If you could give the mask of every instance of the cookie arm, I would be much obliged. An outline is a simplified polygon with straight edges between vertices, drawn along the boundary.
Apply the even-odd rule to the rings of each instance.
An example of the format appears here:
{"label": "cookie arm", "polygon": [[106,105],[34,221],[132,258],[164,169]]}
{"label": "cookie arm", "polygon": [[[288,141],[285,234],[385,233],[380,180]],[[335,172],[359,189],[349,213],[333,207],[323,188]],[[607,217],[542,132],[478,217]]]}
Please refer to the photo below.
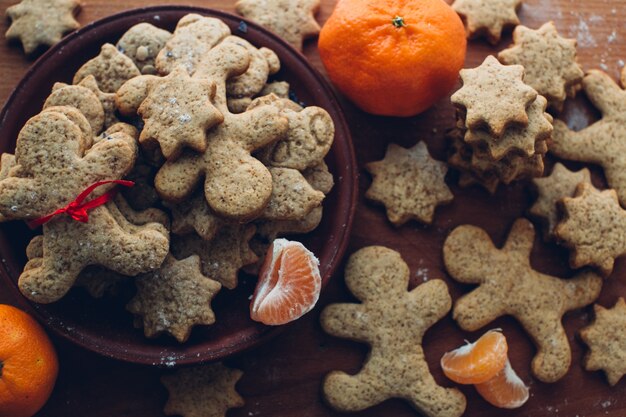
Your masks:
{"label": "cookie arm", "polygon": [[453,310],[453,318],[461,328],[467,331],[475,331],[485,326],[504,313],[505,306],[503,300],[487,286],[483,285],[464,296],[463,296],[456,301]]}
{"label": "cookie arm", "polygon": [[183,155],[174,161],[167,161],[158,172],[155,178],[154,184],[159,195],[166,201],[177,203],[181,202],[191,195],[195,187],[200,181],[203,174],[202,157],[184,152]]}
{"label": "cookie arm", "polygon": [[229,128],[233,129],[232,134],[245,149],[250,152],[277,141],[285,137],[289,127],[289,122],[287,118],[280,115],[280,111],[277,107],[270,105],[265,105],[232,117],[237,119],[236,123],[232,123]]}
{"label": "cookie arm", "polygon": [[333,304],[326,307],[321,313],[320,322],[325,332],[334,336],[353,340],[362,341],[369,332],[368,328],[370,324],[366,310],[364,306],[357,304],[345,303],[343,304]]}
{"label": "cookie arm", "polygon": [[586,94],[595,107],[599,109],[604,116],[609,116],[619,114],[624,111],[626,99],[626,94],[608,74],[598,70],[592,70],[583,78],[583,87]]}
{"label": "cookie arm", "polygon": [[602,163],[606,149],[604,127],[601,122],[596,123],[580,131],[576,132],[569,129],[566,124],[559,120],[555,120],[550,151],[552,153],[558,157],[577,161],[595,163]]}
{"label": "cookie arm", "polygon": [[565,301],[565,310],[567,311],[587,306],[596,300],[600,293],[603,283],[603,279],[597,274],[591,271],[585,271],[578,274],[573,278],[565,280],[558,281],[562,289],[558,292],[562,294]]}

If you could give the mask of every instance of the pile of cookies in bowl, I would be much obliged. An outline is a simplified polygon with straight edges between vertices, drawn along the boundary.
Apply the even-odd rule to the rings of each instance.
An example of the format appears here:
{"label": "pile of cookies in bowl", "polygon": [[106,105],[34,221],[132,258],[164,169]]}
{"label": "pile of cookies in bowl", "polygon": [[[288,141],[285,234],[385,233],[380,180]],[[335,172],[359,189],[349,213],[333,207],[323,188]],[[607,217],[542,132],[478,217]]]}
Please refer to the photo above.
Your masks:
{"label": "pile of cookies in bowl", "polygon": [[[126,296],[125,306],[148,339],[167,334],[163,343],[167,347],[187,341],[194,326],[211,326],[217,319],[210,303],[222,289],[236,290],[243,269],[252,278],[258,274],[270,245],[278,236],[307,234],[323,223],[320,234],[325,235],[335,224],[324,219],[322,204],[336,183],[325,160],[335,139],[336,107],[305,106],[296,96],[290,84],[279,77],[302,82],[312,75],[288,73],[295,65],[289,61],[287,71],[281,71],[281,60],[276,52],[235,35],[224,19],[176,10],[173,32],[145,22],[129,25],[115,43],[102,43],[98,55],[83,62],[68,83],[56,82],[39,110],[20,127],[14,152],[3,152],[0,179],[1,221],[24,220],[35,232],[24,251],[28,260],[17,281],[21,293],[41,311],[61,303],[72,287],[81,287],[93,297]],[[340,242],[315,254],[330,261],[321,267],[322,280],[326,282],[344,244]],[[257,333],[265,332],[251,323],[247,304],[240,304],[239,313]],[[253,278],[235,298],[248,298]],[[164,27],[166,16],[151,14]],[[225,310],[235,309],[227,293]],[[340,216],[351,217],[351,208],[347,205]],[[80,37],[64,39],[70,47]],[[343,204],[332,198],[331,207]],[[332,167],[337,157],[330,155]]]}

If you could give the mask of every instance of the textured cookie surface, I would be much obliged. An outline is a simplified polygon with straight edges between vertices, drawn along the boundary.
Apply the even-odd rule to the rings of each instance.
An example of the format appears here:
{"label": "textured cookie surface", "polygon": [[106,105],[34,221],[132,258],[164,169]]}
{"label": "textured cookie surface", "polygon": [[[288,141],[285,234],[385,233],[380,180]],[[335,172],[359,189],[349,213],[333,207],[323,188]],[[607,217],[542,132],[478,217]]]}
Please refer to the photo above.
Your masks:
{"label": "textured cookie surface", "polygon": [[161,381],[170,394],[164,409],[165,415],[177,415],[185,417],[225,417],[227,412],[231,408],[244,406],[244,400],[235,389],[236,382],[244,375],[240,370],[228,368],[221,363],[214,363],[195,367],[178,369],[174,374],[161,376]]}
{"label": "textured cookie surface", "polygon": [[496,58],[490,55],[484,61],[478,68],[460,70],[460,75],[463,82],[463,87],[452,95],[451,101],[466,111],[466,124],[469,129],[475,129],[486,128],[497,137],[501,136],[510,124],[528,125],[527,106],[537,98],[537,91],[523,82],[524,72],[524,67],[517,65],[505,66],[499,63]]}
{"label": "textured cookie surface", "polygon": [[215,323],[215,315],[211,308],[211,302],[213,298],[222,287],[218,282],[202,274],[199,257],[195,255],[181,260],[174,259],[170,254],[159,269],[136,278],[137,294],[128,304],[127,309],[140,318],[146,337],[154,337],[164,332],[169,333],[182,343],[188,339],[194,325],[209,325]]}
{"label": "textured cookie surface", "polygon": [[142,74],[156,74],[155,58],[164,47],[167,41],[171,38],[172,34],[166,30],[158,28],[153,25],[144,22],[133,26],[121,37],[116,46],[123,53],[133,61]]}
{"label": "textured cookie surface", "polygon": [[603,116],[600,120],[577,132],[572,131],[561,121],[557,120],[554,124],[553,142],[550,151],[560,158],[592,163],[602,166],[609,186],[617,192],[621,204],[626,206],[626,159],[622,156],[626,154],[626,91],[620,88],[612,78],[602,71],[592,70],[583,78],[583,88],[586,95]]}
{"label": "textured cookie surface", "polygon": [[521,25],[516,27],[513,33],[513,46],[499,53],[498,58],[502,63],[522,65],[525,69],[524,82],[531,86],[540,94],[547,98],[550,106],[559,111],[568,94],[573,92],[576,85],[580,83],[584,74],[580,66],[576,61],[576,40],[563,38],[559,35],[553,22],[548,22],[536,31]]}
{"label": "textured cookie surface", "polygon": [[542,96],[538,96],[527,108],[528,126],[514,126],[510,127],[503,133],[501,137],[496,137],[482,130],[468,130],[465,135],[465,142],[474,145],[482,146],[485,145],[490,159],[499,160],[512,152],[525,155],[527,157],[532,157],[536,151],[536,142],[550,138],[553,130],[552,121],[552,116],[545,112],[547,105],[547,100]]}
{"label": "textured cookie surface", "polygon": [[208,53],[205,58],[205,64],[199,63],[194,79],[210,80],[216,84],[215,105],[224,115],[224,122],[207,132],[207,150],[202,154],[185,152],[175,161],[167,161],[160,169],[155,179],[155,185],[162,198],[173,203],[178,203],[192,195],[198,183],[204,179],[204,195],[211,209],[220,216],[242,222],[257,217],[267,205],[271,197],[272,189],[272,177],[267,168],[257,159],[251,155],[254,151],[283,138],[288,129],[288,120],[280,114],[280,109],[270,105],[261,106],[240,114],[233,114],[227,109],[226,92],[226,80],[234,75],[243,73],[247,67],[249,52],[243,46],[222,42]]}
{"label": "textured cookie surface", "polygon": [[324,330],[331,335],[367,343],[372,347],[367,360],[356,376],[334,370],[326,376],[323,385],[323,393],[328,403],[334,408],[342,412],[363,410],[391,398],[401,398],[407,400],[419,412],[429,417],[459,417],[464,413],[466,403],[465,398],[457,389],[447,389],[437,385],[428,368],[422,346],[422,339],[426,330],[446,315],[451,308],[451,299],[446,284],[441,280],[431,280],[408,292],[409,268],[397,252],[380,246],[362,248],[351,256],[346,267],[345,276],[346,285],[361,303],[331,304],[323,310],[320,320]]}
{"label": "textured cookie surface", "polygon": [[239,0],[236,4],[236,10],[239,14],[256,22],[277,34],[298,50],[302,50],[302,44],[304,39],[317,35],[320,30],[320,26],[315,20],[314,16],[318,9],[320,4],[319,0],[271,0],[267,1],[253,0]]}
{"label": "textured cookie surface", "polygon": [[372,184],[366,193],[366,198],[383,203],[386,207],[389,220],[396,225],[401,225],[412,218],[424,223],[432,223],[435,209],[438,205],[451,202],[454,197],[443,180],[448,170],[445,163],[432,159],[424,142],[420,142],[411,148],[406,149],[394,144],[389,144],[384,160],[367,163],[366,168],[374,178]]}
{"label": "textured cookie surface", "polygon": [[147,96],[138,109],[138,114],[142,116],[145,124],[139,139],[140,143],[150,145],[157,142],[166,159],[177,158],[181,153],[183,148],[187,147],[201,153],[205,151],[207,147],[206,131],[222,122],[224,118],[221,113],[211,102],[215,94],[215,84],[206,80],[192,79],[183,67],[179,66],[165,77],[150,83]]}
{"label": "textured cookie surface", "polygon": [[188,257],[194,254],[199,255],[202,263],[202,270],[204,274],[218,281],[225,287],[229,289],[236,288],[238,281],[238,272],[244,266],[255,263],[258,259],[256,255],[250,248],[249,243],[255,232],[255,226],[249,225],[233,225],[221,227],[212,240],[208,241],[196,235],[192,234],[179,237],[173,236],[171,251],[178,258]]}
{"label": "textured cookie surface", "polygon": [[564,198],[573,196],[578,185],[583,182],[591,182],[589,169],[585,168],[575,172],[569,170],[560,163],[556,163],[552,172],[549,176],[541,178],[534,178],[532,181],[537,192],[538,196],[536,201],[530,209],[531,214],[542,219],[546,225],[544,236],[546,240],[553,237],[554,229],[560,219],[557,203]]}
{"label": "textured cookie surface", "polygon": [[555,227],[555,234],[568,247],[573,250],[570,260],[570,265],[574,268],[579,268],[586,265],[591,265],[599,268],[602,273],[606,276],[612,272],[615,258],[626,254],[626,210],[621,208],[614,190],[599,191],[589,183],[580,183],[577,188],[573,198],[564,198],[562,202],[564,219]]}
{"label": "textured cookie surface", "polygon": [[40,46],[51,46],[59,42],[64,34],[78,28],[80,24],[74,19],[74,14],[78,12],[80,5],[77,0],[24,0],[19,3],[8,8],[5,13],[11,20],[11,24],[5,35],[7,39],[19,39],[26,54],[31,54]]}
{"label": "textured cookie surface", "polygon": [[52,93],[46,100],[43,106],[44,110],[51,107],[64,106],[69,106],[78,109],[88,121],[92,129],[92,135],[94,136],[100,133],[104,126],[105,118],[105,114],[103,106],[98,97],[94,92],[85,86],[79,85],[69,85],[62,83],[55,83]]}
{"label": "textured cookie surface", "polygon": [[124,82],[136,76],[140,76],[140,72],[131,59],[123,54],[112,44],[104,44],[99,55],[85,63],[75,74],[73,80],[73,84],[77,84],[89,75],[94,75],[100,89],[106,93],[115,93]]}
{"label": "textured cookie surface", "polygon": [[562,378],[568,371],[571,360],[571,352],[569,342],[561,321],[565,312],[588,305],[598,297],[602,286],[602,277],[589,271],[580,272],[571,279],[561,279],[537,272],[530,266],[530,256],[535,234],[532,224],[524,219],[519,219],[514,224],[503,247],[499,249],[495,247],[486,232],[479,228],[467,225],[460,226],[453,230],[445,241],[443,249],[444,264],[451,277],[462,283],[480,285],[475,289],[455,302],[453,317],[463,330],[476,331],[501,316],[510,315],[516,318],[532,338],[538,349],[532,363],[532,371],[535,377],[544,382],[554,382]]}
{"label": "textured cookie surface", "polygon": [[502,31],[507,27],[518,25],[520,22],[516,12],[517,8],[521,5],[522,0],[455,0],[452,7],[464,20],[469,37],[472,38],[485,35],[489,42],[495,45],[500,41]]}
{"label": "textured cookie surface", "polygon": [[589,351],[586,355],[584,361],[585,369],[589,371],[603,370],[611,386],[615,386],[626,372],[626,302],[620,297],[613,308],[608,309],[596,304],[594,308],[595,316],[594,322],[580,331],[580,337],[589,346]]}

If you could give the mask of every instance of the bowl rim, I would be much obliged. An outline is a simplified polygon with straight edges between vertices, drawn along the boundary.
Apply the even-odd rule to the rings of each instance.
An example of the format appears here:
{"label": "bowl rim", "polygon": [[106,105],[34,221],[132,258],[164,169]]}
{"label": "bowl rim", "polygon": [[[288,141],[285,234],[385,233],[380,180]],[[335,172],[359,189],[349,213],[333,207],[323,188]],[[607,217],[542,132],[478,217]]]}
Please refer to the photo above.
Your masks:
{"label": "bowl rim", "polygon": [[[317,83],[338,117],[334,121],[336,131],[341,131],[345,140],[341,144],[348,163],[345,167],[349,174],[341,179],[347,185],[337,205],[346,209],[346,220],[343,228],[337,231],[339,236],[337,249],[327,263],[329,268],[323,278],[323,287],[335,275],[349,245],[358,195],[358,167],[350,130],[336,94],[330,84],[302,53],[274,33],[247,19],[221,10],[196,6],[174,5],[162,5],[129,9],[89,23],[68,35],[41,55],[29,68],[12,91],[0,111],[0,130],[5,124],[9,113],[20,93],[35,75],[48,61],[68,44],[73,42],[90,32],[119,19],[130,18],[148,13],[156,15],[165,12],[195,13],[230,21],[239,21],[280,45],[300,64],[304,66]],[[35,317],[56,335],[76,345],[105,357],[131,363],[171,367],[171,364],[164,363],[162,358],[139,354],[122,348],[118,343],[113,349],[109,346],[105,346],[92,338],[82,338],[79,332],[71,331],[59,325],[57,320],[22,295],[8,270],[6,265],[4,261],[0,265],[0,277],[15,294],[14,300],[17,305],[27,311]],[[269,340],[294,323],[275,327],[266,326],[261,333],[239,339],[223,348],[195,355],[177,357],[174,366],[194,364],[219,360],[255,347]],[[336,140],[334,146],[339,146]]]}

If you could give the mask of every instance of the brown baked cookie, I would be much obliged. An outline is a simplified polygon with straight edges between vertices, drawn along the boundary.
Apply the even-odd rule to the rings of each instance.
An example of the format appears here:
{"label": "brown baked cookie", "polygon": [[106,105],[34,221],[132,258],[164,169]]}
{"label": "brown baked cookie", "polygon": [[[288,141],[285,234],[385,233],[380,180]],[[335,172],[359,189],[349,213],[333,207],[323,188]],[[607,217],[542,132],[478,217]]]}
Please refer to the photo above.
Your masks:
{"label": "brown baked cookie", "polygon": [[116,111],[115,94],[101,91],[95,78],[93,75],[89,75],[82,80],[78,85],[88,88],[90,90],[94,93],[101,103],[104,111],[104,120],[103,129],[107,129],[120,121],[119,120],[116,115]]}
{"label": "brown baked cookie", "polygon": [[224,221],[213,213],[207,203],[203,193],[199,193],[192,198],[178,204],[168,204],[172,214],[172,225],[171,232],[178,235],[185,235],[195,232],[203,239],[209,241],[215,237],[219,230],[225,223]]}
{"label": "brown baked cookie", "polygon": [[615,259],[626,254],[626,210],[622,209],[618,201],[615,190],[598,190],[589,183],[582,183],[577,186],[575,194],[572,198],[567,197],[562,200],[563,218],[553,232],[562,243],[573,251],[570,257],[570,264],[572,268],[579,268],[583,266],[590,265],[597,267],[604,276],[608,276],[612,272]]}
{"label": "brown baked cookie", "polygon": [[269,169],[272,176],[272,194],[269,202],[261,214],[260,219],[271,220],[296,220],[301,219],[308,215],[314,208],[320,206],[324,198],[324,193],[313,188],[302,174],[298,170],[286,168],[279,168],[273,167]]}
{"label": "brown baked cookie", "polygon": [[520,24],[516,11],[521,6],[522,0],[455,0],[451,7],[463,18],[469,38],[476,38],[484,35],[491,44],[496,45],[500,40],[503,30],[509,27]]}
{"label": "brown baked cookie", "polygon": [[143,119],[145,124],[138,141],[144,146],[153,147],[159,146],[164,157],[168,159],[176,159],[181,153],[183,148],[187,147],[201,153],[207,149],[207,137],[206,132],[223,121],[224,117],[212,102],[215,95],[215,83],[206,80],[192,79],[183,67],[179,66],[172,71],[165,77],[151,83],[146,97],[138,108],[138,113]]}
{"label": "brown baked cookie", "polygon": [[373,406],[390,398],[401,398],[408,401],[419,412],[429,417],[458,417],[463,414],[466,404],[465,396],[456,389],[447,389],[438,385],[429,371],[422,346],[424,332],[448,313],[452,303],[446,284],[441,280],[430,280],[408,292],[409,268],[398,252],[379,246],[362,248],[351,256],[346,267],[345,276],[346,285],[361,303],[331,304],[323,310],[320,319],[323,330],[334,336],[368,343],[371,348],[367,361],[356,375],[350,375],[340,371],[333,371],[326,376],[323,385],[323,391],[326,401],[335,409],[344,412],[359,411]]}
{"label": "brown baked cookie", "polygon": [[207,150],[202,154],[185,152],[176,161],[167,161],[160,170],[155,179],[155,185],[160,195],[164,200],[174,203],[178,203],[190,197],[204,177],[204,195],[211,209],[219,216],[243,222],[257,217],[269,202],[272,192],[272,178],[268,169],[258,160],[251,155],[254,151],[283,138],[288,129],[288,120],[280,114],[280,110],[271,105],[261,106],[240,114],[233,114],[228,111],[226,104],[226,80],[236,74],[241,74],[247,67],[246,58],[249,52],[243,47],[223,42],[210,51],[205,58],[205,65],[200,64],[194,78],[211,80],[216,83],[215,106],[224,114],[224,122],[207,133]]}
{"label": "brown baked cookie", "polygon": [[75,287],[83,288],[92,298],[101,298],[107,295],[115,296],[118,292],[118,284],[122,281],[129,279],[128,277],[100,266],[88,266],[80,273],[74,284]]}
{"label": "brown baked cookie", "polygon": [[0,157],[0,181],[1,181],[9,177],[11,169],[16,166],[16,160],[15,155],[8,153],[2,153]]}
{"label": "brown baked cookie", "polygon": [[228,79],[226,87],[228,109],[234,113],[240,113],[245,111],[254,97],[258,95],[266,85],[269,76],[274,74],[280,70],[280,62],[276,54],[270,49],[263,47],[258,49],[244,39],[236,36],[229,36],[222,41],[224,48],[228,45],[243,47],[247,50],[250,58],[249,65],[245,72]]}
{"label": "brown baked cookie", "polygon": [[177,415],[185,417],[225,417],[228,409],[244,406],[244,400],[235,389],[236,382],[244,375],[240,370],[228,368],[221,363],[214,363],[205,365],[178,369],[175,373],[161,376],[161,381],[170,394],[164,409],[165,415]]}
{"label": "brown baked cookie", "polygon": [[141,324],[146,337],[153,338],[165,332],[175,337],[180,343],[186,342],[194,325],[209,325],[215,323],[215,315],[211,308],[211,301],[222,287],[218,282],[202,274],[199,257],[195,255],[179,261],[169,254],[159,269],[140,276],[136,278],[137,293],[126,306],[127,310],[137,316],[136,324]]}
{"label": "brown baked cookie", "polygon": [[626,91],[622,89],[614,82],[610,76],[601,71],[592,70],[583,78],[583,88],[587,96],[603,116],[600,120],[577,132],[571,131],[563,121],[555,121],[553,139],[550,151],[555,155],[561,158],[597,164],[602,166],[609,186],[617,192],[621,204],[626,206],[626,152]]}
{"label": "brown baked cookie", "polygon": [[581,272],[570,279],[561,279],[540,273],[532,269],[529,259],[535,235],[533,225],[525,219],[518,219],[514,224],[503,247],[499,249],[495,247],[486,232],[476,226],[462,225],[453,230],[444,243],[443,252],[444,263],[449,274],[458,282],[480,286],[457,300],[453,310],[453,317],[463,330],[476,331],[501,316],[510,315],[516,318],[532,338],[538,350],[532,362],[532,374],[544,383],[556,382],[566,374],[571,362],[570,346],[561,321],[565,312],[586,306],[598,298],[602,285],[602,278],[590,271]]}
{"label": "brown baked cookie", "polygon": [[301,51],[304,39],[315,36],[319,33],[320,27],[314,17],[319,9],[320,4],[320,0],[271,0],[267,1],[253,0],[239,0],[235,6],[237,13],[257,23],[275,33],[284,39],[296,49]]}
{"label": "brown baked cookie", "polygon": [[463,130],[458,128],[453,128],[446,133],[446,137],[450,143],[449,148],[449,155],[447,161],[450,166],[460,171],[459,182],[459,186],[464,188],[476,185],[480,185],[491,194],[495,193],[500,182],[495,172],[491,171],[480,172],[472,167],[473,153],[472,149],[463,140],[465,134]]}
{"label": "brown baked cookie", "polygon": [[541,178],[534,178],[532,181],[537,194],[537,200],[529,211],[531,215],[541,220],[544,226],[544,238],[546,241],[551,240],[554,236],[554,230],[560,219],[560,215],[557,204],[563,197],[572,197],[574,194],[578,185],[583,182],[591,182],[589,169],[585,168],[575,172],[569,170],[560,163],[556,163],[552,172],[549,176]]}
{"label": "brown baked cookie", "polygon": [[481,172],[485,173],[490,172],[495,173],[498,179],[507,185],[514,181],[542,176],[544,169],[544,157],[547,150],[546,140],[542,140],[535,143],[535,152],[531,157],[510,153],[498,161],[494,161],[487,157],[479,151],[474,150],[471,159],[471,165],[475,172]]}
{"label": "brown baked cookie", "polygon": [[320,191],[326,195],[330,193],[334,185],[334,179],[332,173],[330,173],[329,169],[326,163],[322,160],[321,162],[314,166],[303,171],[302,170],[302,174],[309,183],[315,189]]}
{"label": "brown baked cookie", "polygon": [[236,287],[238,282],[238,273],[241,268],[257,261],[257,257],[250,248],[249,243],[255,233],[256,228],[252,225],[226,225],[221,227],[213,239],[208,241],[194,234],[182,236],[173,236],[171,248],[172,253],[178,258],[183,258],[195,254],[199,255],[202,263],[202,270],[204,274],[220,282],[225,288],[232,289]]}
{"label": "brown baked cookie", "polygon": [[410,149],[406,149],[394,144],[389,144],[384,160],[367,163],[366,168],[373,176],[372,184],[365,194],[366,198],[384,204],[387,211],[387,216],[392,223],[397,226],[401,225],[412,219],[428,224],[432,223],[436,206],[452,202],[453,196],[444,180],[448,168],[445,163],[432,159],[424,142],[420,142]]}
{"label": "brown baked cookie", "polygon": [[[98,181],[120,179],[130,170],[134,162],[136,151],[129,143],[133,140],[122,133],[114,133],[110,140],[99,142],[85,153],[81,149],[82,133],[76,124],[59,112],[48,111],[30,119],[19,134],[16,147],[17,161],[24,178],[10,177],[0,181],[0,213],[7,219],[36,219],[55,212],[73,200],[90,185]],[[106,205],[90,210],[86,224],[65,215],[57,216],[43,226],[44,244],[44,257],[32,260],[36,265],[25,269],[19,280],[19,286],[24,295],[35,302],[48,303],[58,300],[68,291],[81,271],[88,265],[97,264],[125,275],[135,275],[158,267],[167,253],[169,242],[167,230],[160,224],[146,225],[137,230],[114,218]],[[111,187],[102,187],[93,192],[94,197]],[[37,204],[32,203],[35,195]],[[46,162],[42,163],[43,154]]]}
{"label": "brown baked cookie", "polygon": [[273,94],[280,98],[289,98],[290,86],[288,82],[282,81],[275,81],[266,83],[262,90],[258,93],[258,97],[262,97],[271,94]]}
{"label": "brown baked cookie", "polygon": [[113,45],[107,43],[102,46],[100,54],[96,57],[86,62],[75,74],[73,80],[73,84],[77,84],[89,75],[93,75],[96,80],[100,90],[106,93],[114,93],[128,80],[141,74],[131,59],[123,54]]}
{"label": "brown baked cookie", "polygon": [[43,107],[44,110],[53,107],[59,107],[66,106],[73,107],[79,110],[87,120],[92,129],[92,137],[97,135],[103,130],[105,119],[105,114],[103,106],[98,96],[87,87],[79,85],[69,85],[62,83],[55,83],[50,96],[46,100]]}
{"label": "brown baked cookie", "polygon": [[169,31],[158,28],[151,24],[144,22],[132,26],[119,40],[116,46],[119,50],[133,61],[142,74],[156,74],[155,60],[158,54],[163,48],[172,35]]}
{"label": "brown baked cookie", "polygon": [[584,366],[586,370],[591,371],[603,370],[611,387],[616,385],[626,372],[626,303],[621,296],[612,309],[608,309],[596,304],[594,306],[595,318],[592,324],[580,330],[580,338],[589,346],[589,350],[584,359]]}
{"label": "brown baked cookie", "polygon": [[498,59],[505,64],[511,65],[515,64],[524,66],[524,82],[532,87],[540,94],[547,98],[549,106],[560,111],[567,95],[575,92],[575,86],[579,84],[584,74],[580,66],[576,61],[576,40],[563,38],[559,35],[553,22],[548,22],[536,31],[521,25],[516,27],[513,33],[513,46],[498,53]]}
{"label": "brown baked cookie", "polygon": [[71,106],[53,106],[44,108],[41,113],[52,112],[60,113],[65,116],[81,130],[81,139],[79,152],[84,152],[90,148],[91,148],[95,140],[92,128],[89,122],[80,110]]}
{"label": "brown baked cookie", "polygon": [[536,152],[535,146],[537,141],[547,140],[551,137],[553,129],[552,120],[552,116],[545,112],[547,105],[547,100],[542,96],[538,96],[526,109],[528,120],[527,126],[512,126],[505,130],[501,137],[495,137],[488,133],[482,130],[467,130],[464,138],[465,142],[475,147],[485,148],[489,158],[497,161],[500,160],[508,154],[515,153],[528,157],[532,157]]}
{"label": "brown baked cookie", "polygon": [[179,20],[172,37],[168,40],[163,48],[158,54],[155,61],[157,71],[161,74],[167,74],[180,64],[184,65],[190,75],[195,73],[196,67],[212,48],[231,33],[229,27],[221,20],[216,18],[206,17],[196,14],[188,14]]}
{"label": "brown baked cookie", "polygon": [[461,70],[460,75],[464,85],[451,96],[451,101],[466,113],[465,120],[467,128],[475,130],[486,129],[497,138],[502,136],[508,126],[517,124],[526,127],[528,123],[528,117],[526,109],[537,97],[537,92],[523,81],[524,75],[524,67],[520,65],[503,66],[494,56],[489,55],[479,67]]}
{"label": "brown baked cookie", "polygon": [[74,17],[80,11],[80,3],[76,0],[22,0],[20,3],[7,8],[6,16],[11,20],[11,24],[5,35],[8,40],[20,40],[25,53],[29,55],[36,51],[39,46],[51,46],[59,42],[64,34],[79,28],[79,24]]}
{"label": "brown baked cookie", "polygon": [[331,117],[324,109],[314,106],[303,108],[293,101],[271,94],[255,99],[247,109],[252,110],[263,105],[272,105],[280,109],[280,114],[289,120],[289,128],[285,138],[261,150],[260,157],[264,163],[271,166],[297,169],[301,171],[319,164],[328,153],[334,140],[334,123]]}

